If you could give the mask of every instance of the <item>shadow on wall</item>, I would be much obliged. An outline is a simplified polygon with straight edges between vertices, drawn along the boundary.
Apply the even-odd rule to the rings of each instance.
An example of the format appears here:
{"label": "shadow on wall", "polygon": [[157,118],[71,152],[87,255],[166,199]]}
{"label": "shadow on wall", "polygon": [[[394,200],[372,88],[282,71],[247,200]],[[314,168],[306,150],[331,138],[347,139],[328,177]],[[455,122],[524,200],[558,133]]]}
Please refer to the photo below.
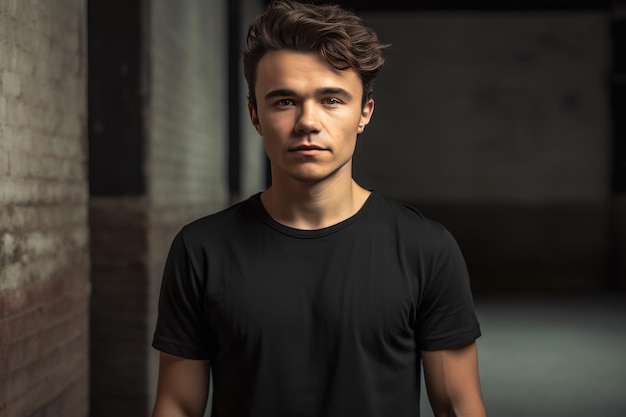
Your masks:
{"label": "shadow on wall", "polygon": [[518,290],[577,290],[604,289],[618,285],[609,277],[612,248],[611,183],[611,138],[608,76],[610,63],[609,12],[562,12],[546,11],[529,13],[495,12],[404,13],[364,14],[364,19],[375,28],[384,42],[392,43],[375,89],[376,111],[366,133],[360,138],[355,163],[355,177],[363,185],[412,204],[432,218],[445,224],[457,238],[465,255],[476,288],[487,291]]}

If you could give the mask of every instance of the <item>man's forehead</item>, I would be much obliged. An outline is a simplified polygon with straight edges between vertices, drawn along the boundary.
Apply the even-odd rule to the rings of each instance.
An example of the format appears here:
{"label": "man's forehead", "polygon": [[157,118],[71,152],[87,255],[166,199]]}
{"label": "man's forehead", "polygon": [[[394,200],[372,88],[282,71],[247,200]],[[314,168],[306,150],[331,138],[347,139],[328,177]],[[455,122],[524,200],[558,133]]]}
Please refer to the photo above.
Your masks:
{"label": "man's forehead", "polygon": [[352,69],[338,70],[329,65],[317,52],[301,52],[288,50],[268,51],[258,63],[256,74],[256,85],[266,90],[289,89],[305,88],[311,90],[328,89],[333,88],[348,90],[361,88],[361,81],[359,75]]}
{"label": "man's forehead", "polygon": [[302,71],[307,72],[326,72],[341,76],[351,71],[350,69],[343,70],[339,70],[333,67],[317,52],[306,52],[283,49],[284,50],[274,50],[266,52],[259,61],[257,69],[266,68],[276,71],[293,72],[298,72]]}

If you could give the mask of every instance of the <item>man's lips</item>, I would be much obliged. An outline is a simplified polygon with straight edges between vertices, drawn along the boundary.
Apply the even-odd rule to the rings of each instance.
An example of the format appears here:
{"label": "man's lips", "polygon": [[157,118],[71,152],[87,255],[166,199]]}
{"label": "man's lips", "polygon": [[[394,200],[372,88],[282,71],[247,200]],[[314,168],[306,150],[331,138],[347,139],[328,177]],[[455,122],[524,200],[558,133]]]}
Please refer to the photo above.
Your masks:
{"label": "man's lips", "polygon": [[307,154],[305,153],[315,154],[313,153],[328,150],[320,146],[314,145],[300,145],[289,149],[290,152],[304,153]]}

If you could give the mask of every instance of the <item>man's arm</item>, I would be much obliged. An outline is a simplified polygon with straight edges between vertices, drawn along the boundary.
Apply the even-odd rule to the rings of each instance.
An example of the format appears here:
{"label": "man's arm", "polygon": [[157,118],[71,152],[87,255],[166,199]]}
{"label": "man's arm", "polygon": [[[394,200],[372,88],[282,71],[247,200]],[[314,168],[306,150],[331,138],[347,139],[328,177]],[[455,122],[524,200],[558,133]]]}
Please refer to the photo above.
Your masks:
{"label": "man's arm", "polygon": [[430,402],[435,416],[440,417],[482,417],[486,416],[481,394],[478,370],[478,364],[476,342],[454,348],[435,351],[421,351],[424,370],[425,382]]}
{"label": "man's arm", "polygon": [[203,417],[206,405],[209,387],[209,360],[191,360],[160,352],[159,374],[157,396],[152,417]]}

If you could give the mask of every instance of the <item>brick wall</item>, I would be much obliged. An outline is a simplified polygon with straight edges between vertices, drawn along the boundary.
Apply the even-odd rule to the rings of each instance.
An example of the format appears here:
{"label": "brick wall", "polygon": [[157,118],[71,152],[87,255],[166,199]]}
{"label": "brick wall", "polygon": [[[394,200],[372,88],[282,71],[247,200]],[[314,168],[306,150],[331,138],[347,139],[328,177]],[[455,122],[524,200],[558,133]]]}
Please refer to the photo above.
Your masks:
{"label": "brick wall", "polygon": [[89,259],[88,255],[85,90],[85,41],[84,2],[73,0],[50,2],[42,0],[23,2],[0,0],[0,417],[13,417],[39,415],[78,417],[87,415],[88,327]]}

